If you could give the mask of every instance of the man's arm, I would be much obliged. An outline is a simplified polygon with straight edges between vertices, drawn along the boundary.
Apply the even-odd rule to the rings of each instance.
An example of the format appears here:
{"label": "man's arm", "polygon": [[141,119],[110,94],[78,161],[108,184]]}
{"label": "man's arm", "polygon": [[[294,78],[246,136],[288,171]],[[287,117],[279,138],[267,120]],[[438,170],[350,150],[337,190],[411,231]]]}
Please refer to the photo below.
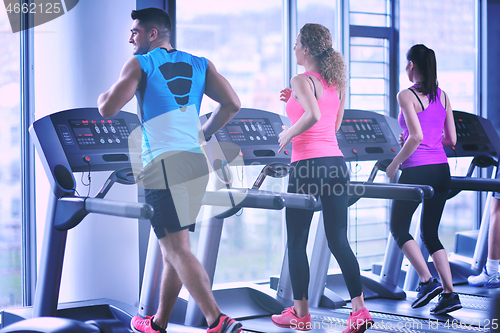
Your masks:
{"label": "man's arm", "polygon": [[206,75],[205,94],[220,104],[220,105],[217,109],[213,111],[212,115],[203,126],[203,131],[206,137],[210,137],[226,124],[238,112],[241,107],[241,103],[238,97],[228,81],[220,74],[217,71],[213,63],[208,60],[208,67]]}
{"label": "man's arm", "polygon": [[100,95],[97,102],[100,114],[105,117],[112,117],[117,113],[133,98],[141,79],[141,70],[139,62],[135,56],[126,62],[121,71],[118,81],[114,83],[108,91]]}

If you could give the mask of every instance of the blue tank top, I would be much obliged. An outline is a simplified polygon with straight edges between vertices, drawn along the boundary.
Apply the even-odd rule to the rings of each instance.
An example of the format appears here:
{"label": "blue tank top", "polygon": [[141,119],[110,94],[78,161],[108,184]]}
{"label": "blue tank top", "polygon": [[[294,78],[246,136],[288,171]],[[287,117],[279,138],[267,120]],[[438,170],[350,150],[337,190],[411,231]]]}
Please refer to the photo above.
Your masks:
{"label": "blue tank top", "polygon": [[206,72],[208,67],[208,61],[204,58],[194,56],[188,53],[175,50],[168,51],[163,48],[156,48],[143,55],[136,55],[141,67],[142,74],[141,81],[136,94],[139,105],[142,122],[142,161],[144,166],[160,155],[170,151],[189,151],[202,154],[198,138],[199,126],[199,113],[202,99],[205,89]]}

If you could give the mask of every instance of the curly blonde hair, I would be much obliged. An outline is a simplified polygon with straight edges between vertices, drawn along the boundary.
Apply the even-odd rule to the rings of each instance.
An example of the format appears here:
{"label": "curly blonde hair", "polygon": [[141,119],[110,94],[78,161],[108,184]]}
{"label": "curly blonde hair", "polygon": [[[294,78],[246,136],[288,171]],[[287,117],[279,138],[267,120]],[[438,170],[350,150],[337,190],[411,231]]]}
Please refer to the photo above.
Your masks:
{"label": "curly blonde hair", "polygon": [[307,23],[300,29],[300,40],[301,44],[309,48],[309,54],[319,62],[322,78],[327,82],[328,86],[334,85],[338,89],[344,89],[347,84],[347,68],[342,54],[332,48],[332,39],[329,29],[320,24],[311,23]]}

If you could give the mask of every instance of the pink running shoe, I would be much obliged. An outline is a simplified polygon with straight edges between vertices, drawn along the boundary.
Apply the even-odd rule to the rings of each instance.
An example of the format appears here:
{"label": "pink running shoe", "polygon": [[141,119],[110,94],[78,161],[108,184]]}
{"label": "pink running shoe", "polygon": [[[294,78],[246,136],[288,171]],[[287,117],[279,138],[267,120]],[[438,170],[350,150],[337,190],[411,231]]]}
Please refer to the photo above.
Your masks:
{"label": "pink running shoe", "polygon": [[271,318],[272,322],[277,326],[284,328],[290,328],[302,331],[307,331],[312,329],[311,315],[309,314],[303,317],[298,317],[295,311],[293,306],[286,309],[279,315],[273,315]]}
{"label": "pink running shoe", "polygon": [[371,328],[374,323],[374,321],[371,316],[369,312],[365,307],[354,313],[350,312],[350,315],[347,321],[347,328],[341,333],[361,333],[370,328]]}
{"label": "pink running shoe", "polygon": [[143,318],[138,316],[134,316],[131,321],[131,327],[134,332],[139,333],[163,333],[166,331],[164,330],[157,330],[153,329],[151,324],[154,316],[150,317],[151,316],[146,316],[146,318]]}

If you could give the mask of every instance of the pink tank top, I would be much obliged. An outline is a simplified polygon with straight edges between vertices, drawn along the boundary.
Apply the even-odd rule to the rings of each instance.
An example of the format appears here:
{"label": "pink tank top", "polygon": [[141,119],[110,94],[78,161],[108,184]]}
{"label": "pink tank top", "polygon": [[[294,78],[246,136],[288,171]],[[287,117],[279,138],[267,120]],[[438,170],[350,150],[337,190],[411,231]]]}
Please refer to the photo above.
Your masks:
{"label": "pink tank top", "polygon": [[[338,95],[334,86],[329,87],[319,73],[307,71],[303,74],[310,74],[316,76],[322,84],[324,91],[323,95],[318,101],[321,117],[319,121],[308,130],[297,136],[293,140],[293,147],[292,151],[291,162],[319,157],[344,156],[339,148],[335,131],[338,112],[340,105],[340,101]],[[301,104],[291,96],[286,105],[286,112],[293,126],[305,112]]]}
{"label": "pink tank top", "polygon": [[[423,139],[413,154],[408,157],[402,164],[402,168],[414,167],[424,165],[448,163],[448,161],[442,142],[442,137],[446,116],[446,112],[445,108],[442,104],[440,98],[442,89],[438,88],[436,100],[430,103],[428,107],[417,114],[423,134]],[[408,139],[409,133],[408,128],[402,111],[400,111],[398,121],[404,133],[404,140]]]}

